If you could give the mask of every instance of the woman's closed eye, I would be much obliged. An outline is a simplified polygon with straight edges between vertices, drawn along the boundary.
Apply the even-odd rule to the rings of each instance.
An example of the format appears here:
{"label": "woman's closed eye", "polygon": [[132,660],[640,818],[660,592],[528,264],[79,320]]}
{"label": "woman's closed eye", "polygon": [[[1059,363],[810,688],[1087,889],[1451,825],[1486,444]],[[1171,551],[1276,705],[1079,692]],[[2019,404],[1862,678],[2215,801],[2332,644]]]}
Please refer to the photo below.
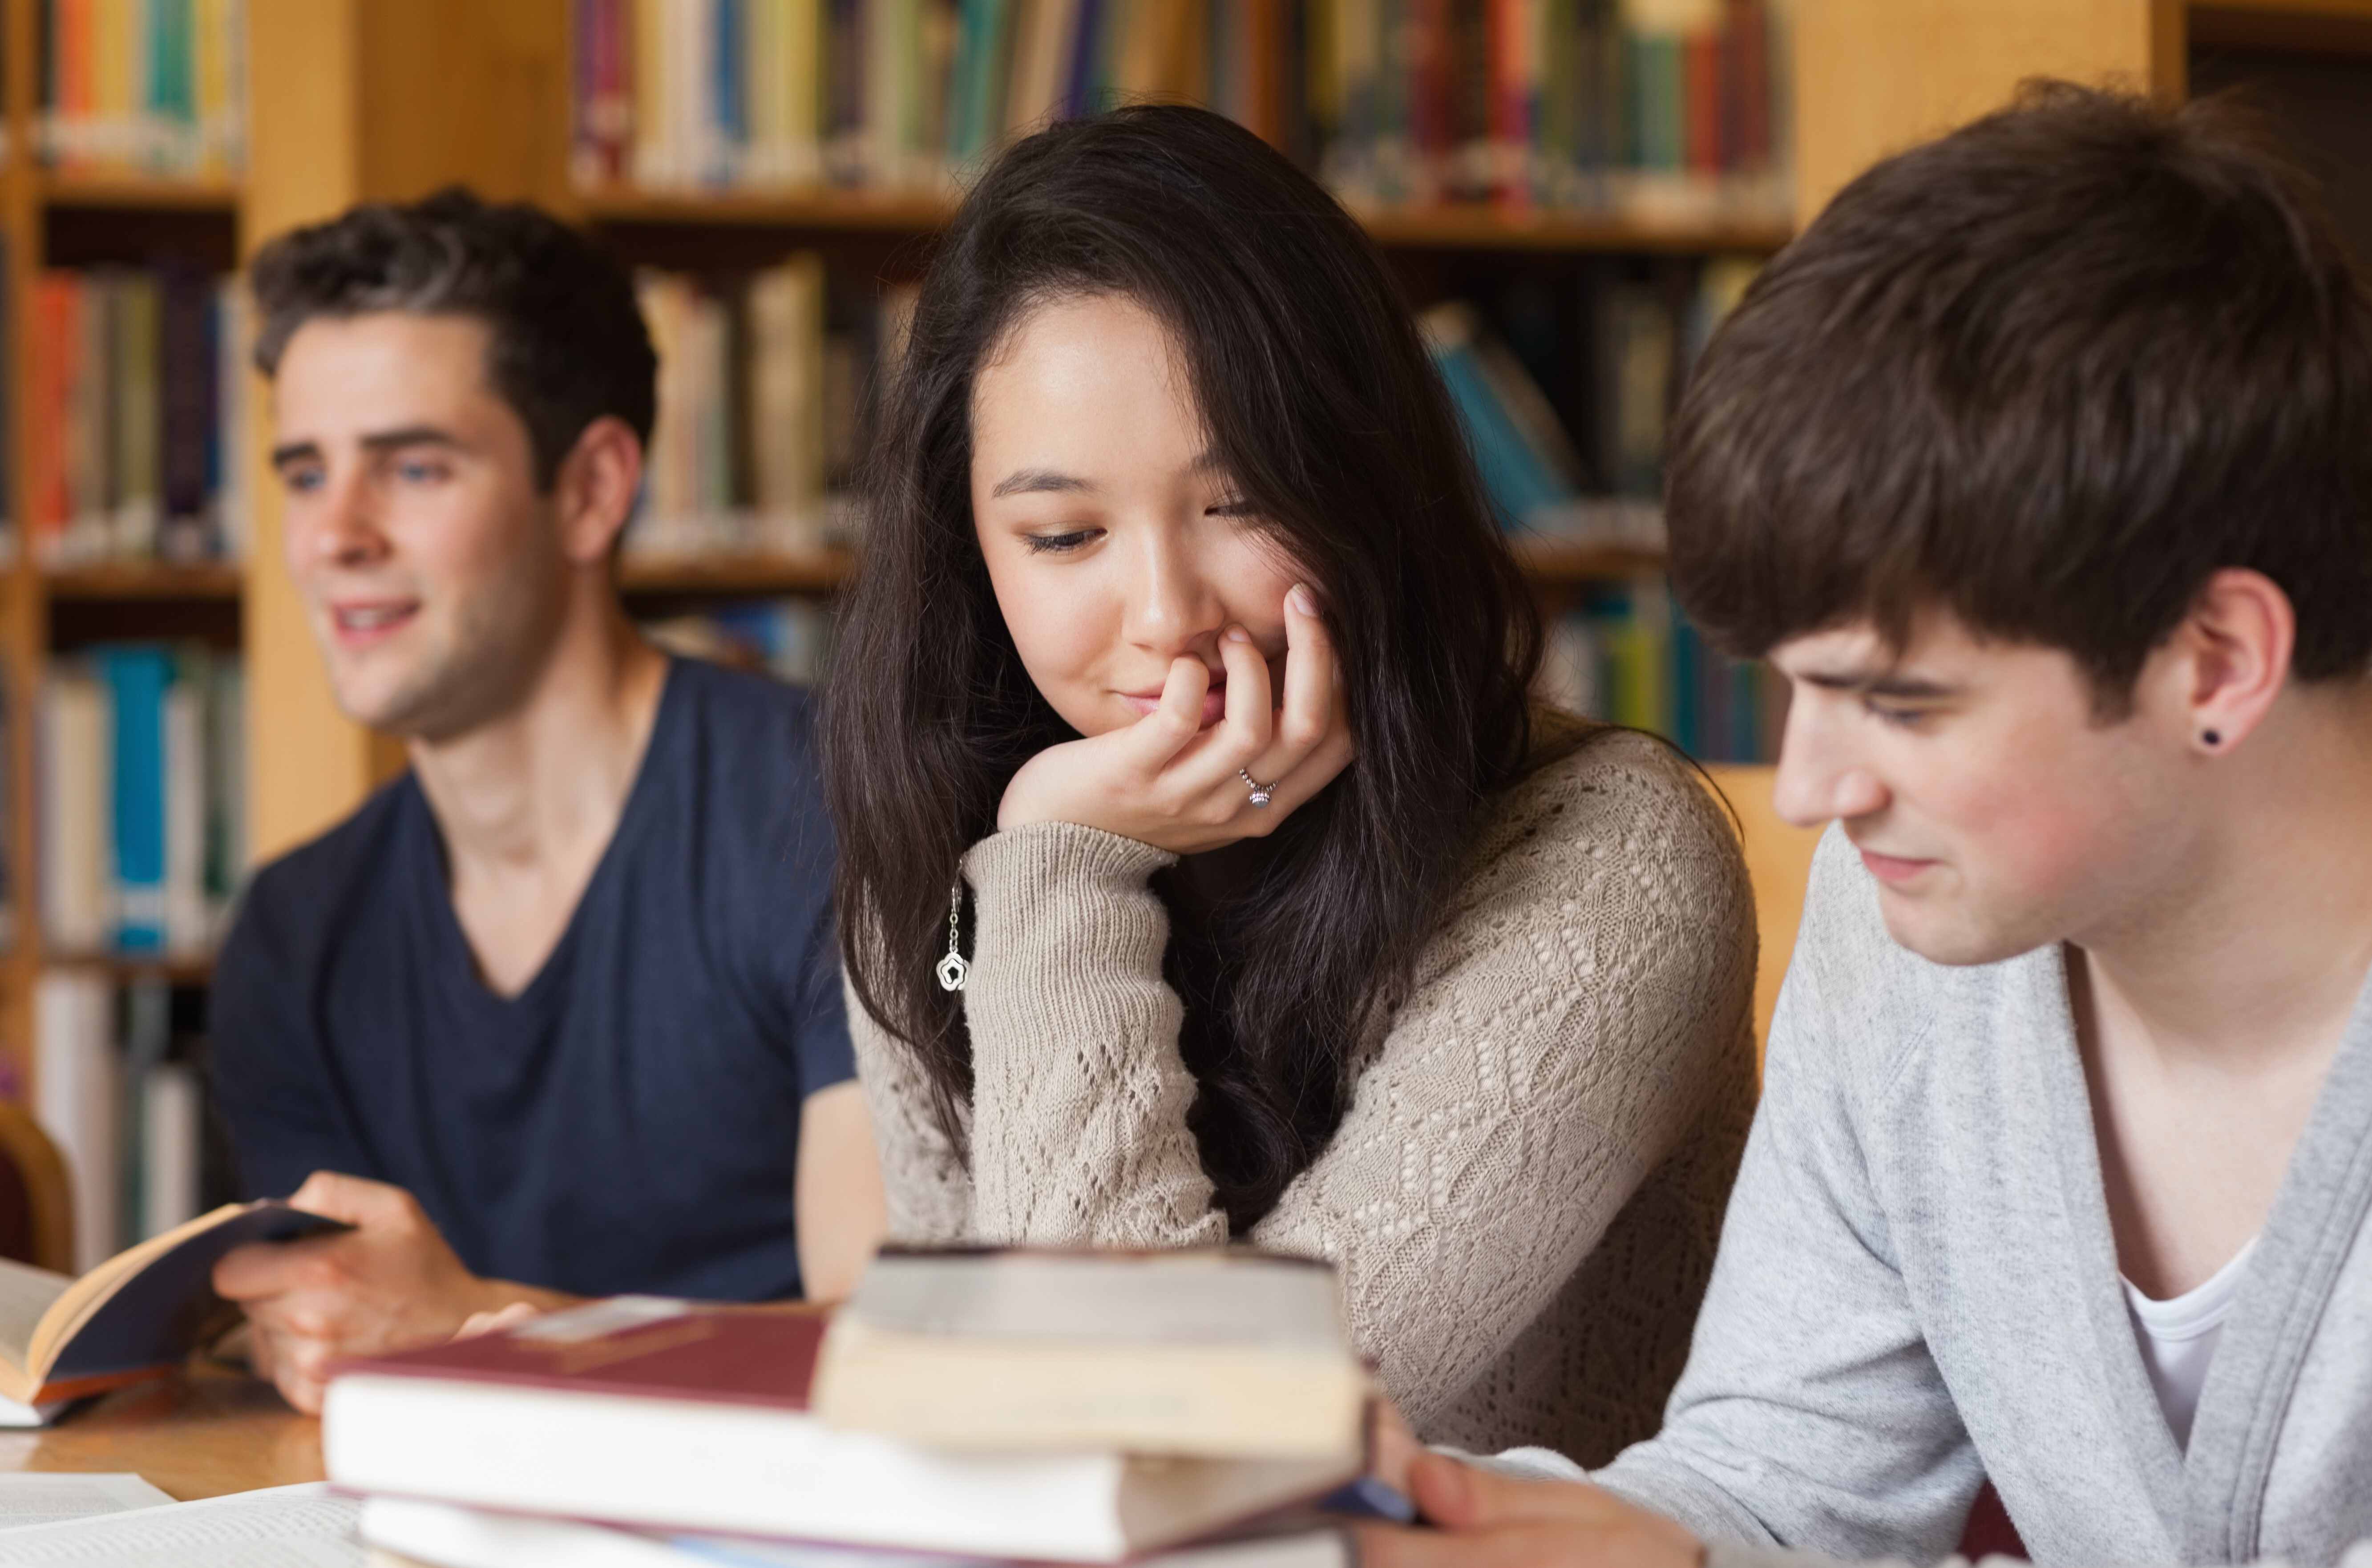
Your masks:
{"label": "woman's closed eye", "polygon": [[1025,546],[1033,553],[1050,553],[1074,551],[1099,537],[1104,530],[1098,528],[1083,528],[1048,534],[1032,533],[1021,535]]}

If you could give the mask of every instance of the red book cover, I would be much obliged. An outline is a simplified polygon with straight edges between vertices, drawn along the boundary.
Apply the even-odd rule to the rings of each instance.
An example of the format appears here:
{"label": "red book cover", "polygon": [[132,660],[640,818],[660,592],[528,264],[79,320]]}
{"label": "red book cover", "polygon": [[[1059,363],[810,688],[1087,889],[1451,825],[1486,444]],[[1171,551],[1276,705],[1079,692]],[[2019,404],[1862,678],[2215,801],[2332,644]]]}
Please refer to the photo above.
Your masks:
{"label": "red book cover", "polygon": [[1692,33],[1683,41],[1684,167],[1694,173],[1717,174],[1721,171],[1722,64],[1722,41],[1718,32],[1707,30]]}
{"label": "red book cover", "polygon": [[1771,66],[1767,18],[1762,0],[1729,0],[1728,25],[1734,67],[1728,86],[1737,132],[1731,166],[1758,172],[1768,168],[1771,157],[1770,87]]}
{"label": "red book cover", "polygon": [[43,273],[35,285],[32,327],[32,389],[28,410],[28,496],[30,535],[39,559],[45,559],[55,550],[74,510],[66,469],[67,430],[74,370],[72,359],[80,343],[81,280],[71,273]]}
{"label": "red book cover", "polygon": [[1250,117],[1249,127],[1279,151],[1290,151],[1289,116],[1280,64],[1286,54],[1286,41],[1283,36],[1284,15],[1277,0],[1243,0],[1242,25],[1233,35],[1239,42],[1239,58],[1229,64],[1243,73]]}
{"label": "red book cover", "polygon": [[1494,191],[1503,204],[1519,208],[1531,204],[1528,163],[1531,144],[1531,85],[1529,19],[1528,0],[1489,0],[1488,29],[1494,152]]}
{"label": "red book cover", "polygon": [[344,1361],[333,1368],[332,1376],[366,1374],[552,1388],[573,1392],[806,1411],[818,1352],[829,1318],[814,1310],[667,1303],[631,1297],[569,1309],[509,1330],[386,1356]]}

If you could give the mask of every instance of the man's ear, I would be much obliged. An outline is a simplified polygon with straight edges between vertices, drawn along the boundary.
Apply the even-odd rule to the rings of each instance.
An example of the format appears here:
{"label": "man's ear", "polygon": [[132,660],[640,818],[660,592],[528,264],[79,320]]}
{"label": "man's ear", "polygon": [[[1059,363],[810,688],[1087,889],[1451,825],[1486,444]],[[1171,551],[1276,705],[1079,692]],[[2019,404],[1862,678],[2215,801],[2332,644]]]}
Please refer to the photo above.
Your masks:
{"label": "man's ear", "polygon": [[2262,723],[2288,680],[2296,636],[2296,614],[2288,596],[2268,577],[2253,570],[2231,568],[2215,572],[2169,643],[2176,691],[2190,726],[2189,743],[2195,750],[2213,755],[2234,750]]}
{"label": "man's ear", "polygon": [[553,495],[558,528],[564,552],[573,564],[588,565],[605,562],[617,537],[630,519],[640,486],[644,458],[642,444],[623,420],[607,415],[595,419],[580,434],[554,476]]}

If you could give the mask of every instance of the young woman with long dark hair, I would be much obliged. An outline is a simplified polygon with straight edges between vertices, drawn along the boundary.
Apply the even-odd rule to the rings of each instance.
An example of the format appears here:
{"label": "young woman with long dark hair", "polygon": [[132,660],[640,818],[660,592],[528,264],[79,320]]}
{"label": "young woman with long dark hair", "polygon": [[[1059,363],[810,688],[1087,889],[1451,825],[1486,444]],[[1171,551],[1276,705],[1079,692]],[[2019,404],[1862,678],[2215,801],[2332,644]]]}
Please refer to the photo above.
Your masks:
{"label": "young woman with long dark hair", "polygon": [[1651,1431],[1683,1354],[1753,1098],[1751,901],[1735,842],[1707,792],[1658,744],[1529,706],[1541,634],[1525,585],[1482,497],[1452,408],[1376,250],[1332,199],[1246,130],[1199,110],[1144,107],[1054,127],[1017,145],[972,191],[927,272],[872,474],[866,555],[843,621],[826,722],[851,1016],[901,1238],[1177,1247],[1238,1239],[1338,1262],[1354,1333],[1390,1395],[1427,1437],[1480,1446],[1544,1442],[1593,1463]]}

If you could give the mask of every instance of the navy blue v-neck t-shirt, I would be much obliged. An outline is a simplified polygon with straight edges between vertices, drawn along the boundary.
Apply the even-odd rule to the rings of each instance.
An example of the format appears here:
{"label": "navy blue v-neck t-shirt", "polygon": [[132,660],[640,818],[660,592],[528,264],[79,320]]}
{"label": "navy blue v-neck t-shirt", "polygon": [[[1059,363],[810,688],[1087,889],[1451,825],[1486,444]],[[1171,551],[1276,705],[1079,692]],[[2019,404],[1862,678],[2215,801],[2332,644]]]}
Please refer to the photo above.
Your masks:
{"label": "navy blue v-neck t-shirt", "polygon": [[466,1264],[478,1274],[586,1295],[646,1292],[719,1299],[780,1299],[801,1294],[793,1208],[798,1121],[805,1097],[854,1075],[831,910],[833,846],[816,769],[813,705],[803,691],[696,661],[672,660],[643,762],[609,845],[554,950],[525,991],[506,1000],[483,985],[450,901],[441,833],[411,774],[381,789],[350,820],[257,874],[216,966],[213,1011],[215,1082],[250,1194],[287,1195],[318,1167],[401,1185],[416,1197]]}

